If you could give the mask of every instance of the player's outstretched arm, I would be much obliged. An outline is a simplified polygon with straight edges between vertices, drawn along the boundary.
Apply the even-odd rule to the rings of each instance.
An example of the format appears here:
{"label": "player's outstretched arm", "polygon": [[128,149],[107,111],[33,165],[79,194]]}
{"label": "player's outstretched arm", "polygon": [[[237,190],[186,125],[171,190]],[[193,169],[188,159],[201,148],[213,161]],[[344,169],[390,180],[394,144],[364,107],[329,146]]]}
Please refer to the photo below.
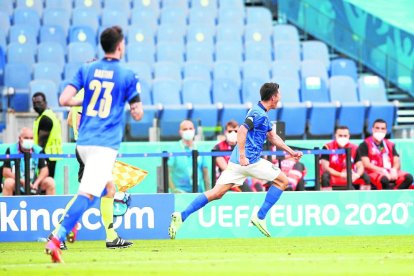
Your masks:
{"label": "player's outstretched arm", "polygon": [[62,106],[78,106],[82,105],[83,100],[75,99],[74,96],[76,95],[77,91],[77,89],[73,86],[71,85],[67,85],[59,98],[59,104]]}
{"label": "player's outstretched arm", "polygon": [[135,121],[137,121],[141,120],[144,114],[142,103],[143,102],[134,102],[130,104],[130,109],[131,115]]}
{"label": "player's outstretched arm", "polygon": [[269,142],[270,142],[278,148],[279,148],[285,151],[294,158],[298,160],[302,157],[303,153],[299,151],[295,151],[284,143],[284,141],[273,131],[269,131],[267,135],[268,137]]}

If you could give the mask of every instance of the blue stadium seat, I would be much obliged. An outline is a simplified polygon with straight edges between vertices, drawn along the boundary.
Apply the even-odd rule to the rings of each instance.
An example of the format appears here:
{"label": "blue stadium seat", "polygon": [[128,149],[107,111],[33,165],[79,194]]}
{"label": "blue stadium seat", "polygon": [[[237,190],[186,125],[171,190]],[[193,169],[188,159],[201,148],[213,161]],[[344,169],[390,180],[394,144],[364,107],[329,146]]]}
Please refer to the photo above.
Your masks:
{"label": "blue stadium seat", "polygon": [[39,37],[40,35],[39,43],[45,43],[52,42],[57,43],[62,47],[64,51],[66,51],[67,41],[67,34],[61,26],[49,26],[43,25],[40,29]]}
{"label": "blue stadium seat", "polygon": [[31,1],[23,0],[17,0],[16,3],[16,8],[29,8],[35,10],[38,14],[40,16],[42,15],[43,9],[43,0],[29,0]]}
{"label": "blue stadium seat", "polygon": [[43,92],[45,95],[48,107],[52,108],[53,109],[58,109],[60,108],[58,100],[58,87],[53,81],[49,80],[40,79],[38,80],[34,80],[30,82],[29,87],[29,94],[30,100],[35,92]]}
{"label": "blue stadium seat", "polygon": [[45,0],[44,3],[46,8],[57,8],[69,10],[72,10],[72,1],[53,0]]}
{"label": "blue stadium seat", "polygon": [[133,8],[134,10],[147,9],[151,9],[154,11],[158,13],[160,9],[160,1],[158,0],[132,0]]}
{"label": "blue stadium seat", "polygon": [[331,76],[347,76],[351,77],[356,83],[358,77],[357,68],[355,63],[353,60],[344,58],[341,58],[337,59],[331,60],[330,71]]}
{"label": "blue stadium seat", "polygon": [[315,136],[326,136],[333,137],[334,131],[336,120],[336,113],[337,109],[335,103],[313,103],[309,114],[309,118],[308,131],[310,135]]}
{"label": "blue stadium seat", "polygon": [[396,116],[396,112],[397,108],[396,107],[393,103],[387,102],[371,102],[371,104],[368,108],[367,115],[367,120],[366,124],[368,132],[371,132],[371,128],[373,124],[373,122],[377,119],[382,119],[386,121],[387,125],[387,133],[392,133],[392,129],[395,122]]}
{"label": "blue stadium seat", "polygon": [[278,42],[290,41],[299,44],[299,36],[297,28],[295,26],[287,24],[278,24],[273,27],[273,39],[275,44]]}
{"label": "blue stadium seat", "polygon": [[315,60],[303,60],[301,64],[301,75],[302,79],[304,79],[308,77],[317,77],[321,78],[326,84],[328,81],[328,77],[327,70],[323,63],[321,61]]}
{"label": "blue stadium seat", "polygon": [[184,60],[184,47],[182,43],[176,42],[161,42],[157,44],[157,61],[169,61],[178,63],[182,64]]}
{"label": "blue stadium seat", "polygon": [[153,30],[153,29],[146,27],[148,26],[144,26],[141,24],[137,25],[133,25],[129,26],[127,36],[127,40],[128,44],[131,43],[144,43],[155,44],[155,34]]}
{"label": "blue stadium seat", "polygon": [[233,62],[223,61],[218,61],[214,64],[213,71],[213,80],[222,79],[229,79],[233,81],[237,86],[238,87],[240,87],[241,83],[241,79],[240,68],[238,64]]}
{"label": "blue stadium seat", "polygon": [[262,85],[270,80],[269,78],[261,77],[245,77],[244,79],[243,77],[242,92],[242,98],[244,103],[250,103],[254,104],[261,100],[260,95],[260,89]]}
{"label": "blue stadium seat", "polygon": [[185,10],[189,9],[188,8],[189,1],[187,0],[161,0],[161,5],[163,9],[178,8]]}
{"label": "blue stadium seat", "polygon": [[293,64],[288,60],[276,60],[272,65],[272,75],[276,82],[282,80],[280,79],[286,78],[295,79],[298,84],[299,85],[300,85],[299,74],[299,67],[294,64]]}
{"label": "blue stadium seat", "polygon": [[184,28],[187,24],[187,20],[186,22],[187,16],[187,10],[177,6],[173,6],[175,7],[167,7],[162,9],[160,13],[160,25],[171,25],[180,28]]}
{"label": "blue stadium seat", "polygon": [[30,8],[17,8],[14,10],[13,17],[13,22],[15,25],[24,24],[32,26],[37,31],[39,30],[40,26],[40,17],[38,13],[34,9]]}
{"label": "blue stadium seat", "polygon": [[210,90],[210,84],[206,81],[202,79],[192,78],[188,78],[183,80],[182,96],[184,105],[185,104],[189,103],[194,104],[210,104],[212,103]]}
{"label": "blue stadium seat", "polygon": [[[285,132],[287,138],[298,138],[296,137],[304,138],[305,134],[306,125],[307,119],[307,108],[305,103],[284,103],[279,110],[279,121],[283,121],[286,125]],[[282,96],[283,98],[283,93]]]}
{"label": "blue stadium seat", "polygon": [[215,79],[213,83],[213,91],[212,89],[213,101],[214,103],[231,104],[239,104],[241,103],[240,96],[240,92],[239,85],[234,81],[230,79],[226,79],[222,78],[224,79]]}
{"label": "blue stadium seat", "polygon": [[58,9],[46,8],[43,13],[43,25],[54,26],[61,26],[65,32],[67,34],[70,24],[71,11],[66,10],[62,9]]}
{"label": "blue stadium seat", "polygon": [[144,111],[144,115],[140,121],[133,120],[129,114],[130,112],[126,110],[126,118],[127,134],[127,138],[129,141],[138,140],[148,140],[149,136],[149,129],[153,126],[153,122],[154,118],[157,118],[158,114],[158,109],[156,106],[152,106],[144,105],[143,107]]}
{"label": "blue stadium seat", "polygon": [[31,82],[32,67],[26,64],[22,63],[6,63],[5,68],[5,74],[4,85],[7,87],[12,87],[18,90],[27,90],[29,85],[30,80]]}
{"label": "blue stadium seat", "polygon": [[116,10],[121,12],[125,14],[128,14],[131,9],[130,1],[128,0],[103,0],[103,5],[104,9],[112,10]]}
{"label": "blue stadium seat", "polygon": [[99,11],[100,11],[102,7],[101,2],[101,0],[87,0],[89,1],[81,0],[73,0],[75,4],[75,8],[88,8],[93,9]]}
{"label": "blue stadium seat", "polygon": [[218,1],[216,0],[207,0],[209,1],[201,0],[190,0],[190,5],[192,9],[195,9],[200,8],[208,10],[214,13],[216,13],[218,8]]}
{"label": "blue stadium seat", "polygon": [[207,64],[199,62],[187,62],[184,64],[183,71],[183,77],[186,78],[200,78],[206,81],[211,85],[211,66]]}
{"label": "blue stadium seat", "polygon": [[76,74],[83,63],[84,62],[69,62],[64,65],[64,80],[66,81],[70,81],[75,75]]}
{"label": "blue stadium seat", "polygon": [[384,83],[382,79],[377,76],[361,76],[358,80],[358,86],[360,101],[386,102],[388,102],[386,95],[386,92]]}
{"label": "blue stadium seat", "polygon": [[238,11],[243,11],[243,13],[245,8],[244,4],[244,0],[219,0],[219,9],[222,10],[227,10],[232,9]]}
{"label": "blue stadium seat", "polygon": [[89,8],[79,7],[80,8],[75,8],[72,13],[72,26],[88,26],[94,30],[95,32],[98,30],[99,24],[99,19],[98,10]]}
{"label": "blue stadium seat", "polygon": [[262,43],[253,41],[249,41],[245,43],[245,60],[257,60],[265,62],[268,64],[269,67],[272,62],[272,52],[271,48],[270,43]]}
{"label": "blue stadium seat", "polygon": [[351,136],[357,136],[362,137],[364,129],[365,121],[366,107],[363,103],[357,102],[342,102],[340,107],[338,111],[337,122],[338,125],[343,125],[348,126]]}
{"label": "blue stadium seat", "polygon": [[69,43],[76,42],[86,42],[88,43],[95,48],[97,44],[96,32],[90,27],[88,26],[71,26],[69,30]]}
{"label": "blue stadium seat", "polygon": [[327,45],[324,43],[320,41],[306,41],[302,43],[302,46],[303,60],[318,60],[323,63],[327,71],[329,69],[330,65],[330,60]]}
{"label": "blue stadium seat", "polygon": [[47,62],[43,62],[39,63],[36,63],[33,68],[33,80],[50,80],[54,82],[57,88],[60,84],[62,79],[62,71],[63,67],[61,67],[55,63]]}
{"label": "blue stadium seat", "polygon": [[264,7],[250,7],[246,8],[246,25],[250,25],[255,24],[262,26],[265,29],[271,29],[272,25],[272,15],[269,9]]}
{"label": "blue stadium seat", "polygon": [[102,11],[101,20],[101,27],[104,28],[110,27],[116,25],[120,26],[123,30],[126,30],[128,26],[128,17],[125,16],[124,13],[118,10],[108,9],[104,8]]}
{"label": "blue stadium seat", "polygon": [[235,104],[225,104],[222,111],[221,118],[221,126],[224,128],[227,122],[231,120],[235,120],[240,126],[245,120],[246,116],[248,109],[249,109],[247,105]]}
{"label": "blue stadium seat", "polygon": [[4,48],[0,47],[0,86],[3,86],[4,84],[4,77],[6,61],[6,54],[3,49]]}
{"label": "blue stadium seat", "polygon": [[163,24],[165,25],[161,25],[158,27],[157,36],[157,43],[166,42],[177,42],[183,44],[184,44],[185,40],[185,27],[184,27],[180,25],[168,24]]}
{"label": "blue stadium seat", "polygon": [[13,13],[14,9],[14,0],[1,0],[0,3],[0,10],[3,11],[8,14],[9,17],[11,17]]}
{"label": "blue stadium seat", "polygon": [[270,80],[270,70],[269,65],[265,62],[258,60],[246,60],[243,64],[242,68],[243,78],[260,78],[258,77],[264,78]]}
{"label": "blue stadium seat", "polygon": [[90,60],[96,57],[96,53],[94,48],[91,44],[83,42],[73,42],[68,45],[68,62],[85,62]]}
{"label": "blue stadium seat", "polygon": [[144,62],[135,61],[131,62],[125,63],[125,67],[126,66],[130,69],[136,74],[137,74],[140,80],[140,81],[145,80],[147,82],[151,82],[153,78],[152,75],[152,68],[146,63]]}
{"label": "blue stadium seat", "polygon": [[163,108],[159,114],[159,119],[160,133],[161,139],[166,140],[177,140],[181,138],[179,135],[179,127],[181,122],[185,119],[190,119],[189,111],[187,107],[183,105],[164,105]]}
{"label": "blue stadium seat", "polygon": [[41,43],[38,45],[37,54],[37,58],[38,62],[51,62],[57,64],[62,69],[65,63],[65,56],[64,49],[59,43],[53,42],[43,42],[45,43]]}
{"label": "blue stadium seat", "polygon": [[[158,26],[158,10],[149,7],[147,8],[135,8],[132,10],[131,17],[131,25],[135,25],[146,26],[146,27],[151,29],[151,30],[155,31]],[[151,3],[158,2],[156,1],[152,1]]]}
{"label": "blue stadium seat", "polygon": [[204,105],[206,104],[198,105],[197,104],[192,106],[190,121],[191,119],[196,127],[199,125],[203,128],[203,134],[206,139],[210,139],[214,138],[215,132],[214,128],[218,126],[218,116],[219,112],[216,105]]}
{"label": "blue stadium seat", "polygon": [[275,61],[284,60],[285,60],[289,61],[292,65],[293,66],[299,67],[301,63],[300,45],[298,42],[290,41],[280,41],[274,43],[274,57]]}
{"label": "blue stadium seat", "polygon": [[188,42],[186,46],[186,61],[191,62],[200,62],[208,64],[212,64],[213,62],[213,57],[214,47],[212,43],[206,42],[198,42],[192,41],[194,42]]}
{"label": "blue stadium seat", "polygon": [[209,27],[208,25],[196,24],[198,25],[193,24],[188,26],[186,40],[187,38],[187,43],[192,42],[207,43],[214,44],[215,27]]}
{"label": "blue stadium seat", "polygon": [[226,61],[233,62],[240,65],[242,63],[243,57],[243,48],[241,43],[234,41],[224,41],[220,42],[216,42],[216,49],[215,60],[218,61]]}
{"label": "blue stadium seat", "polygon": [[5,54],[7,48],[7,44],[6,40],[7,34],[2,30],[4,29],[0,29],[0,50],[1,48],[4,54]]}
{"label": "blue stadium seat", "polygon": [[4,34],[8,34],[10,26],[11,26],[10,17],[7,12],[6,12],[2,9],[0,9],[0,28]]}
{"label": "blue stadium seat", "polygon": [[228,24],[221,24],[217,25],[216,32],[216,39],[217,43],[222,42],[231,42],[236,43],[236,42],[240,44],[242,43],[244,28],[244,26],[230,23],[226,23]]}
{"label": "blue stadium seat", "polygon": [[153,79],[153,103],[156,105],[160,104],[167,105],[178,105],[182,104],[180,90],[181,92],[181,82],[173,79],[162,78],[160,79]]}
{"label": "blue stadium seat", "polygon": [[32,45],[26,44],[20,44],[15,42],[8,44],[7,53],[7,62],[10,63],[23,63],[29,65],[27,66],[32,66],[35,62],[35,48],[32,47]]}
{"label": "blue stadium seat", "polygon": [[130,42],[126,50],[126,58],[128,62],[135,61],[141,61],[147,63],[150,67],[154,63],[155,57],[155,49],[154,45],[150,43],[146,43]]}
{"label": "blue stadium seat", "polygon": [[29,25],[24,24],[21,24],[17,25],[12,25],[9,30],[9,43],[14,43],[14,42],[22,44],[28,44],[34,47],[37,45],[37,39],[38,33],[35,27],[33,27]]}
{"label": "blue stadium seat", "polygon": [[166,61],[162,62],[156,62],[154,65],[154,78],[166,78],[173,79],[177,81],[181,81],[182,77],[181,68],[180,64],[172,62]]}
{"label": "blue stadium seat", "polygon": [[346,102],[357,102],[359,101],[356,87],[356,84],[352,78],[347,76],[332,76],[329,81],[329,84],[331,101],[337,101],[341,103]]}
{"label": "blue stadium seat", "polygon": [[189,25],[200,25],[205,26],[210,28],[215,27],[216,21],[216,16],[217,14],[215,10],[212,10],[200,7],[194,7],[190,9],[189,14]]}
{"label": "blue stadium seat", "polygon": [[256,24],[246,25],[244,35],[244,39],[246,43],[252,41],[257,43],[261,43],[266,44],[271,50],[272,46],[271,33],[271,29],[269,28],[264,28],[263,26]]}
{"label": "blue stadium seat", "polygon": [[227,24],[235,25],[243,27],[244,25],[244,21],[245,13],[244,9],[240,10],[234,9],[225,9],[219,8],[218,15],[218,25]]}
{"label": "blue stadium seat", "polygon": [[282,103],[299,103],[300,101],[299,88],[300,90],[300,83],[298,79],[297,78],[283,77],[279,79],[274,79],[274,82],[278,83],[279,85],[282,97],[281,99]]}
{"label": "blue stadium seat", "polygon": [[301,83],[301,101],[303,102],[307,101],[316,102],[330,102],[330,97],[326,82],[322,79],[320,77],[314,76],[308,76],[310,77],[306,77],[302,78]]}

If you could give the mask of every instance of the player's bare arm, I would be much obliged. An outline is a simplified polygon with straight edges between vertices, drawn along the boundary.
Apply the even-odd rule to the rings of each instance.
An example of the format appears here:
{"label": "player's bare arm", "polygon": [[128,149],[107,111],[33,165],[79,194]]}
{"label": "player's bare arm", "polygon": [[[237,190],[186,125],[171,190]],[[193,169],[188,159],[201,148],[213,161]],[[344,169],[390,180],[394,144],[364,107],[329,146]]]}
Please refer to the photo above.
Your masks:
{"label": "player's bare arm", "polygon": [[239,162],[241,166],[245,166],[249,165],[249,161],[245,154],[245,146],[247,134],[247,128],[243,125],[241,125],[237,133],[237,145],[239,149]]}
{"label": "player's bare arm", "polygon": [[67,85],[59,98],[59,104],[62,106],[78,106],[82,105],[83,100],[75,99],[74,96],[76,95],[77,91],[77,89],[73,86],[71,85]]}
{"label": "player's bare arm", "polygon": [[298,160],[302,157],[303,153],[299,151],[295,151],[285,144],[283,140],[273,131],[269,131],[267,135],[268,141],[277,147],[285,151],[291,155],[294,158]]}

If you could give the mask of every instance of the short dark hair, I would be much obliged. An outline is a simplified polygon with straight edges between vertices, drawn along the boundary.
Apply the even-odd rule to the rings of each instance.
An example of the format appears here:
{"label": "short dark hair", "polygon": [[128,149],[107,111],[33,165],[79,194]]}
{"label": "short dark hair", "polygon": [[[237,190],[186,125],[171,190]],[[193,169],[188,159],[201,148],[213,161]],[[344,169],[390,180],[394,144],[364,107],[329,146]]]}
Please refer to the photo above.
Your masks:
{"label": "short dark hair", "polygon": [[100,41],[102,48],[103,49],[105,53],[111,53],[115,52],[116,48],[120,42],[124,39],[124,34],[123,36],[122,28],[119,26],[114,26],[106,28],[101,34],[100,37]]}
{"label": "short dark hair", "polygon": [[46,101],[46,97],[44,93],[40,92],[37,92],[33,94],[32,99],[39,96],[42,97],[43,101],[47,102]]}
{"label": "short dark hair", "polygon": [[279,84],[275,83],[267,83],[263,84],[260,90],[260,94],[261,98],[262,101],[266,101],[268,100],[274,95],[279,93]]}
{"label": "short dark hair", "polygon": [[344,125],[338,125],[340,126],[336,126],[335,129],[335,134],[337,130],[348,130],[349,132],[349,127]]}
{"label": "short dark hair", "polygon": [[235,128],[238,127],[238,123],[234,120],[231,120],[227,122],[225,128],[226,129],[229,127]]}
{"label": "short dark hair", "polygon": [[373,126],[377,123],[385,123],[386,127],[387,125],[387,124],[385,120],[379,118],[374,121],[372,126]]}

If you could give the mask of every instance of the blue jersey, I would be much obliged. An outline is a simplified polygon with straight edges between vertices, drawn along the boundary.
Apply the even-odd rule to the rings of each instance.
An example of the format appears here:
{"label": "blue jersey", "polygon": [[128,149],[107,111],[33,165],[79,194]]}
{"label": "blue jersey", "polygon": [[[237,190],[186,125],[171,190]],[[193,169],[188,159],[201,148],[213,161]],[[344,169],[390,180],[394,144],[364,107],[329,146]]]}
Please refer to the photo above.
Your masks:
{"label": "blue jersey", "polygon": [[[246,119],[243,125],[248,129],[245,146],[245,152],[246,156],[249,160],[250,165],[260,160],[261,152],[267,136],[267,132],[272,130],[271,122],[270,122],[265,108],[260,102],[247,112]],[[239,150],[237,144],[231,153],[230,161],[234,163],[239,164]],[[251,122],[250,127],[246,122],[247,121]]]}
{"label": "blue jersey", "polygon": [[82,106],[83,110],[79,128],[79,136],[77,141],[77,145],[100,146],[109,147],[117,150],[121,142],[123,133],[123,115],[125,104],[138,95],[140,91],[140,84],[138,78],[132,71],[121,66],[118,59],[104,59],[82,65],[74,78],[70,84],[75,87],[78,91],[84,88],[84,98]]}

